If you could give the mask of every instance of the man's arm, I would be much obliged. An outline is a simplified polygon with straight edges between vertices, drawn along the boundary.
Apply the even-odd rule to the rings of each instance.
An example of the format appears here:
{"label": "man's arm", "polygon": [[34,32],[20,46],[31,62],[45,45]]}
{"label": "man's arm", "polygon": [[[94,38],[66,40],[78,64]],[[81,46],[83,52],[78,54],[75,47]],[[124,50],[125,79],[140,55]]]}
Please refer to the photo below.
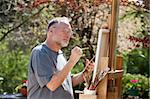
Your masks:
{"label": "man's arm", "polygon": [[53,75],[50,81],[50,83],[49,81],[47,85],[46,85],[51,91],[55,91],[63,82],[71,70],[78,61],[82,54],[82,50],[78,47],[76,47],[71,51],[71,54],[70,58],[67,63],[62,70]]}

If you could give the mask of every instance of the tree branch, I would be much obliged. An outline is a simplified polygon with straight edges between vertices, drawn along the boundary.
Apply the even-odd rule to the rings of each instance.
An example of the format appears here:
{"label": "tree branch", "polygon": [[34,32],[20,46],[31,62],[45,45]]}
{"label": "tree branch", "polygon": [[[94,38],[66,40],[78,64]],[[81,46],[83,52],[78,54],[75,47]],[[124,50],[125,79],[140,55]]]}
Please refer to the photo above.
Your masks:
{"label": "tree branch", "polygon": [[4,34],[0,39],[1,42],[9,33],[18,28],[24,24],[28,21],[31,20],[29,19],[35,16],[41,12],[45,7],[46,6],[42,7],[39,11],[28,18],[21,23],[15,27],[9,30],[5,33],[2,34]]}

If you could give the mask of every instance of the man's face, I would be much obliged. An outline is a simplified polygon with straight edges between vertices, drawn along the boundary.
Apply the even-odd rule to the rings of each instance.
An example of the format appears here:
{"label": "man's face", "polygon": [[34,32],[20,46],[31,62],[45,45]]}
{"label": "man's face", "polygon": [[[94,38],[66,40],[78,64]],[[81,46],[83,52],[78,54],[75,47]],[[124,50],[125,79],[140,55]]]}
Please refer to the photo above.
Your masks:
{"label": "man's face", "polygon": [[52,37],[54,42],[60,46],[61,47],[66,47],[69,43],[70,38],[72,35],[72,30],[70,25],[68,24],[62,23],[58,23],[60,24],[56,24],[53,28],[53,32],[51,33],[53,33],[53,37]]}

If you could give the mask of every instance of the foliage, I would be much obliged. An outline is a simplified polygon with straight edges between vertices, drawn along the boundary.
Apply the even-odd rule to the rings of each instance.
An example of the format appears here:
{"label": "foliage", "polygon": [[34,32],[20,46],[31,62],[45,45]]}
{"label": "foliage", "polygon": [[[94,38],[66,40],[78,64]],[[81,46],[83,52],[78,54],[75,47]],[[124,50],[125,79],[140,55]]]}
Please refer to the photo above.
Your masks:
{"label": "foliage", "polygon": [[72,71],[72,74],[76,74],[82,71],[83,70],[85,65],[84,65],[82,60],[80,60],[75,66]]}
{"label": "foliage", "polygon": [[[129,52],[138,47],[139,48],[144,48],[142,47],[146,48],[146,47],[148,48],[150,44],[149,35],[150,35],[149,30],[150,32],[149,28],[150,24],[149,16],[150,18],[149,10],[146,10],[140,7],[130,6],[126,7],[120,7],[121,10],[120,11],[119,29],[118,32],[118,45],[117,47],[119,52],[125,54],[123,53]],[[126,25],[127,24],[129,25]]]}
{"label": "foliage", "polygon": [[[118,35],[119,39],[118,40],[117,49],[119,53],[123,54],[124,58],[124,71],[129,73],[136,74],[138,73],[147,76],[149,76],[149,51],[150,41],[149,36],[150,38],[149,26],[150,22],[149,18],[150,14],[149,10],[144,9],[141,7],[136,7],[132,5],[130,5],[124,9],[124,7],[121,7],[122,11],[121,9],[120,15]],[[126,25],[127,24],[129,25]]]}
{"label": "foliage", "polygon": [[15,88],[22,80],[27,78],[27,69],[29,57],[30,55],[29,56],[28,52],[22,52],[24,51],[18,48],[14,49],[16,50],[11,49],[13,50],[6,49],[8,45],[9,44],[4,43],[3,45],[1,42],[1,47],[0,51],[1,49],[0,56],[1,56],[0,61],[0,77],[1,77],[4,79],[0,81],[0,93],[4,93],[5,92],[10,93],[15,92]]}
{"label": "foliage", "polygon": [[138,90],[139,92],[139,94],[137,94],[143,98],[143,99],[147,99],[148,97],[148,92],[150,89],[149,84],[150,78],[148,78],[142,75],[138,74],[139,75],[134,74],[134,75],[127,73],[128,74],[124,74],[122,79],[122,83],[123,93],[124,95],[128,93],[129,94],[131,94],[127,92],[131,89],[135,89],[134,88]]}
{"label": "foliage", "polygon": [[148,77],[150,76],[149,73],[149,57],[150,53],[148,48],[137,48],[135,49],[130,52],[126,53],[124,51],[123,58],[124,60],[123,61],[124,73],[139,74],[140,74],[144,75]]}
{"label": "foliage", "polygon": [[146,76],[150,76],[149,73],[149,50],[147,49],[135,49],[129,53],[128,56],[127,67],[127,71],[128,73],[137,74],[141,74]]}

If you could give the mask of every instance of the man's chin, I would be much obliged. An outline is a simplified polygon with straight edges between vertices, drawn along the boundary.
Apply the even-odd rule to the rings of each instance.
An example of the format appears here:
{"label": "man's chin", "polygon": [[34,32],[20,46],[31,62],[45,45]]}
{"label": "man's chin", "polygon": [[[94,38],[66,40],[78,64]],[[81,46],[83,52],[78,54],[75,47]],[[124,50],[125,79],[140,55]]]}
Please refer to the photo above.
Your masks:
{"label": "man's chin", "polygon": [[62,47],[67,47],[68,45],[68,43],[64,43],[63,45],[62,43]]}

